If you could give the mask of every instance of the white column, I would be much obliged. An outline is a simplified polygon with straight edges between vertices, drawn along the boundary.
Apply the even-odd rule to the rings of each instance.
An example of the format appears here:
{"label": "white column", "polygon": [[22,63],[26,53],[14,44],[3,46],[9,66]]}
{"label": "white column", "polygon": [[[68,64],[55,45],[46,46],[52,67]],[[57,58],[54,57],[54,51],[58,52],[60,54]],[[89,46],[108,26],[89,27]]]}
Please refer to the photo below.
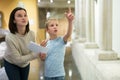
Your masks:
{"label": "white column", "polygon": [[97,48],[98,47],[96,43],[95,42],[95,22],[94,19],[95,21],[95,17],[94,10],[95,9],[94,5],[95,7],[94,0],[86,0],[86,38],[87,42],[85,43],[85,47],[88,48]]}
{"label": "white column", "polygon": [[112,49],[112,0],[100,0],[98,1],[100,5],[99,8],[101,13],[100,16],[100,23],[98,24],[102,24],[98,27],[101,27],[101,32],[100,30],[101,34],[100,32],[101,36],[100,34],[101,38],[100,37],[101,40],[101,44],[100,49],[101,49],[99,53],[99,56],[98,56],[100,60],[114,60],[115,59],[116,61],[117,57],[117,53],[115,53]]}
{"label": "white column", "polygon": [[85,42],[86,38],[85,40],[85,1],[87,0],[75,0],[75,27],[76,35],[76,39],[80,40],[78,41],[81,42]]}
{"label": "white column", "polygon": [[[75,33],[75,37],[77,40],[80,36],[80,27],[79,22],[80,16],[78,16],[80,11],[78,11],[80,7],[81,8],[78,4],[78,2],[81,6],[80,2],[81,3],[80,1],[82,0],[75,0],[75,27],[74,25],[75,29],[74,31]],[[80,8],[80,10],[81,10],[81,9]]]}

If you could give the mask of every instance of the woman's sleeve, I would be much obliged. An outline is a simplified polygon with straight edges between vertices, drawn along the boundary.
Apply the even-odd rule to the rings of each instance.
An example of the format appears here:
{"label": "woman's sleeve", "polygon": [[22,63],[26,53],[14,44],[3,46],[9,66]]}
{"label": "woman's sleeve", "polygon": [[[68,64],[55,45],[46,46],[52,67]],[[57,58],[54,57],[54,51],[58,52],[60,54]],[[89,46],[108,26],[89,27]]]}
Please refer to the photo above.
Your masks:
{"label": "woman's sleeve", "polygon": [[20,45],[16,44],[18,43],[9,38],[6,38],[6,41],[8,52],[9,50],[8,54],[10,57],[13,63],[17,65],[23,64],[36,58],[37,58],[37,55],[36,55],[31,52],[29,54],[25,55],[21,55],[21,53],[17,50],[19,50],[18,47]]}

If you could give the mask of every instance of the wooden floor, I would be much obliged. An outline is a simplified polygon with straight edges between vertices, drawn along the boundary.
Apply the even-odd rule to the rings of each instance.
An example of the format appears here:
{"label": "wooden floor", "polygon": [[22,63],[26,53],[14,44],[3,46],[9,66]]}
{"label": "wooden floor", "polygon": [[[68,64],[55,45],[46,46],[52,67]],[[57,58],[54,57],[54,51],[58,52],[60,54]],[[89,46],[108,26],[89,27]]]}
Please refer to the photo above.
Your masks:
{"label": "wooden floor", "polygon": [[40,65],[39,59],[38,59],[31,61],[30,71],[29,75],[29,79],[27,80],[40,80],[39,77]]}
{"label": "wooden floor", "polygon": [[[65,60],[64,64],[66,73],[65,80],[81,80],[80,74],[79,73],[74,62],[74,58],[73,60],[72,53],[70,52],[72,52],[70,47],[67,47],[66,51]],[[36,60],[31,61],[31,65],[29,77],[29,80],[43,80],[45,79],[40,79],[40,72],[42,68],[40,65],[40,60],[36,59]]]}

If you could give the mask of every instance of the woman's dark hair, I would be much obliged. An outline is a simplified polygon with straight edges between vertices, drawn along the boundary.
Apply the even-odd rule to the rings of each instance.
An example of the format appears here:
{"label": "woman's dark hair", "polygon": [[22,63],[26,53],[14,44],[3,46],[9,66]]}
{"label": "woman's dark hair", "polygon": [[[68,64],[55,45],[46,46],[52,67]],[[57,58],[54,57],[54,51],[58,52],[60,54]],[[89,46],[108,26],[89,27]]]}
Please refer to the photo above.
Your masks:
{"label": "woman's dark hair", "polygon": [[[13,10],[10,15],[9,22],[9,29],[11,33],[16,34],[14,33],[18,32],[16,24],[14,22],[15,17],[15,13],[19,10],[24,10],[27,14],[27,12],[24,8],[18,7],[17,7],[14,9]],[[28,31],[29,33],[29,21],[27,25],[26,24],[26,28],[25,35]]]}

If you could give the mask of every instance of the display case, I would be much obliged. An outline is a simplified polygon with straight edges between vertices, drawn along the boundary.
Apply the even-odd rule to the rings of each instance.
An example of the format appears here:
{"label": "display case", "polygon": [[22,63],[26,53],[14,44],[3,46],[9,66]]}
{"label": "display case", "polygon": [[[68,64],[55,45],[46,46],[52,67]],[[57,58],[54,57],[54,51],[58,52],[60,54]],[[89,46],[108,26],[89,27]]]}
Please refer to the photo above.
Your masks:
{"label": "display case", "polygon": [[9,31],[4,29],[0,29],[0,68],[3,67],[4,62],[3,64],[3,58],[5,51],[6,48],[5,37],[9,32]]}
{"label": "display case", "polygon": [[[3,49],[0,49],[0,68],[3,67],[3,52],[1,50]],[[0,37],[0,44],[5,41],[5,37]]]}

